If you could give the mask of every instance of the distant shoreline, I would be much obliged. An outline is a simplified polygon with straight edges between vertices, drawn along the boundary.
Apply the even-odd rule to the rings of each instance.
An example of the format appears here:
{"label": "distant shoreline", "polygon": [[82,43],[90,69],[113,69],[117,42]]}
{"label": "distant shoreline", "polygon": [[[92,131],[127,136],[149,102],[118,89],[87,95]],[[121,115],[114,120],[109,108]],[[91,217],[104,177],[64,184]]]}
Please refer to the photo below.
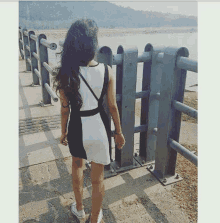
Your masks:
{"label": "distant shoreline", "polygon": [[[131,35],[144,34],[149,34],[168,33],[187,33],[192,32],[190,33],[197,32],[199,27],[195,26],[193,27],[156,27],[136,28],[112,28],[106,29],[103,28],[99,28],[99,37],[110,37]],[[46,35],[48,39],[49,38],[65,38],[66,32],[67,34],[68,29],[46,29],[44,30],[33,30],[37,35],[42,33]]]}
{"label": "distant shoreline", "polygon": [[197,27],[149,27],[145,28],[133,28],[111,29],[100,29],[100,37],[105,36],[115,36],[128,35],[145,34],[149,34],[168,33],[180,33],[197,32]]}

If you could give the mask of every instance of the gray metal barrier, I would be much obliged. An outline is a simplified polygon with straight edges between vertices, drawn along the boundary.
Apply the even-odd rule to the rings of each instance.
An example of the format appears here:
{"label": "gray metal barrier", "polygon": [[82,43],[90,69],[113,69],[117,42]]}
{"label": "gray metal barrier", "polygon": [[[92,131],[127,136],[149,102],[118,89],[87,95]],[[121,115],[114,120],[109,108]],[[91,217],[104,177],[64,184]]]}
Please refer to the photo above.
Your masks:
{"label": "gray metal barrier", "polygon": [[[180,130],[181,118],[181,111],[197,119],[198,111],[183,104],[186,75],[187,70],[197,72],[197,61],[188,58],[188,51],[186,48],[164,47],[154,47],[150,44],[147,44],[143,53],[138,53],[137,48],[126,48],[119,46],[116,56],[112,54],[112,50],[106,46],[100,48],[97,55],[97,60],[111,65],[116,65],[116,97],[119,110],[122,128],[126,141],[123,150],[115,149],[115,160],[111,163],[111,167],[117,172],[142,166],[147,165],[149,170],[154,174],[163,185],[173,183],[182,179],[179,175],[175,173],[177,151],[178,152],[197,166],[197,157],[192,153],[178,143]],[[136,92],[136,87],[137,63],[144,62],[143,71],[142,92]],[[135,110],[135,100],[141,97],[141,115],[140,126],[134,126]],[[134,154],[134,133],[140,132],[139,154]],[[62,47],[62,40],[60,44]]]}
{"label": "gray metal barrier", "polygon": [[20,54],[22,59],[24,59],[24,54],[23,45],[24,45],[22,37],[22,30],[20,26],[19,29],[19,48]]}
{"label": "gray metal barrier", "polygon": [[19,48],[22,59],[25,59],[26,63],[26,70],[32,72],[33,80],[32,86],[36,85],[40,85],[40,81],[41,82],[42,90],[42,100],[40,103],[41,106],[51,104],[51,97],[55,103],[59,100],[55,93],[50,86],[50,78],[49,74],[52,74],[53,70],[52,69],[49,65],[48,58],[48,48],[52,50],[56,50],[57,46],[55,43],[51,43],[49,42],[44,34],[41,34],[37,36],[34,31],[29,31],[26,29],[21,29],[19,26]]}
{"label": "gray metal barrier", "polygon": [[155,155],[155,165],[151,165],[149,169],[158,179],[162,183],[165,185],[175,182],[182,179],[175,172],[177,152],[181,154],[187,159],[197,165],[197,157],[192,153],[178,143],[179,139],[181,122],[181,111],[197,119],[197,111],[183,104],[186,76],[187,70],[197,72],[197,61],[186,58],[190,54],[186,48],[167,47],[160,50],[162,51],[157,56],[155,64],[162,64],[162,72],[160,88],[160,95],[158,113],[158,117],[156,137],[157,137]]}

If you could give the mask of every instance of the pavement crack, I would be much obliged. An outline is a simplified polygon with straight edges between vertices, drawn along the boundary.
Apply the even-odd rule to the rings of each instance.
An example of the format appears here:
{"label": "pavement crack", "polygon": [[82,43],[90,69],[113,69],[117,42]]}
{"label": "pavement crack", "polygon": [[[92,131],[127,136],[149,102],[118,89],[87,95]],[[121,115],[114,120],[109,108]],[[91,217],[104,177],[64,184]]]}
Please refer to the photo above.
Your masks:
{"label": "pavement crack", "polygon": [[54,205],[48,201],[48,203],[51,207],[52,210],[54,214],[54,219],[55,221],[52,222],[57,222],[56,219],[60,218],[59,217],[59,214]]}
{"label": "pavement crack", "polygon": [[54,188],[56,187],[51,186],[50,181],[51,181],[50,170],[49,165],[47,165],[47,169],[49,180],[45,186],[44,187],[45,189],[51,192],[55,192],[54,193],[59,195],[60,196],[64,199],[67,199],[56,189],[58,188]]}
{"label": "pavement crack", "polygon": [[51,192],[55,192],[57,189],[52,186],[51,185],[50,183],[51,179],[49,167],[49,165],[47,165],[47,171],[49,180],[47,182],[46,186],[44,186],[44,188]]}

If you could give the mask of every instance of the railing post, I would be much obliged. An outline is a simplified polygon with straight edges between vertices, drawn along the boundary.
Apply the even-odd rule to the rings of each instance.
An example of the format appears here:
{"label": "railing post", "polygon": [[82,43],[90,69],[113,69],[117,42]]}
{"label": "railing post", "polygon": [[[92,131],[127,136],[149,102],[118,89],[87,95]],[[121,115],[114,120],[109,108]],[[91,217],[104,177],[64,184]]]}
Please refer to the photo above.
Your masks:
{"label": "railing post", "polygon": [[22,31],[20,27],[19,28],[19,40],[18,39],[19,43],[19,48],[20,54],[22,59],[24,59],[24,56],[21,50],[23,50],[23,44],[19,41],[24,41],[22,39]]}
{"label": "railing post", "polygon": [[42,92],[43,100],[43,104],[51,104],[51,97],[49,93],[48,92],[45,87],[45,83],[48,83],[46,84],[50,85],[50,82],[49,73],[45,67],[44,68],[43,64],[45,61],[48,65],[48,48],[41,44],[41,39],[46,39],[46,35],[42,34],[41,33],[38,37],[38,44],[39,62],[39,69],[41,76]]}
{"label": "railing post", "polygon": [[[183,47],[182,48],[168,47],[164,50],[164,55],[162,59],[163,65],[163,73],[161,85],[160,98],[159,113],[158,124],[157,141],[155,161],[155,166],[154,173],[159,180],[165,184],[172,183],[175,175],[175,171],[177,152],[168,146],[168,139],[171,138],[178,142],[179,140],[180,129],[181,121],[181,112],[175,110],[172,106],[172,101],[175,100],[183,102],[184,92],[185,88],[186,74],[186,70],[180,69],[176,66],[177,57],[180,56],[188,57],[189,54],[187,49]],[[168,181],[168,176],[171,176]]]}
{"label": "railing post", "polygon": [[[150,90],[151,76],[151,70],[152,58],[151,61],[148,61],[144,63],[143,70],[142,90],[143,91],[145,91]],[[147,151],[147,131],[145,132],[141,132],[140,135],[140,142],[139,147],[140,145],[139,157],[135,158],[137,159],[143,164],[148,160],[146,160],[148,152]],[[140,124],[143,125],[148,125],[148,121],[149,105],[149,99],[150,93],[147,98],[142,98],[141,101],[141,117]],[[152,54],[153,48],[151,44],[147,44],[145,47],[144,53],[145,52],[151,52],[151,56]]]}
{"label": "railing post", "polygon": [[28,32],[29,38],[29,42],[30,52],[30,56],[32,69],[33,83],[34,85],[38,85],[40,84],[38,76],[35,74],[34,69],[37,69],[38,71],[38,60],[33,56],[33,52],[37,53],[36,45],[36,41],[30,38],[30,35],[35,35],[35,32],[34,31],[30,31]]}
{"label": "railing post", "polygon": [[148,120],[146,121],[147,127],[147,131],[146,135],[147,135],[145,147],[145,153],[146,155],[145,160],[146,162],[150,162],[155,160],[155,156],[156,146],[157,137],[154,130],[157,128],[158,119],[159,103],[158,96],[160,92],[160,88],[161,80],[163,69],[163,64],[157,62],[157,54],[163,51],[165,47],[163,46],[157,46],[159,47],[154,47],[152,51],[152,62],[151,66],[150,83],[150,95],[148,105],[149,105],[148,110]]}
{"label": "railing post", "polygon": [[122,64],[117,65],[116,74],[116,94],[122,94],[122,100],[117,102],[118,107],[119,111],[122,129],[126,142],[122,150],[119,150],[116,145],[115,152],[115,167],[118,172],[133,168],[139,164],[136,161],[133,157],[134,153],[134,135],[135,113],[134,115],[135,107],[135,101],[137,74],[137,67],[138,51],[137,47],[127,48],[124,49],[122,46],[118,46],[117,54],[122,54]]}
{"label": "railing post", "polygon": [[27,60],[28,60],[28,59],[30,55],[30,54],[27,48],[25,47],[29,45],[28,35],[27,37],[24,33],[24,31],[27,31],[27,29],[23,29],[22,32],[23,37],[23,41],[24,45],[23,44],[24,52],[24,56],[26,64],[26,71],[31,71],[31,67]]}
{"label": "railing post", "polygon": [[113,56],[111,48],[110,48],[107,46],[101,46],[98,50],[97,55],[96,53],[95,60],[96,60],[100,63],[104,63],[110,65],[108,66],[112,67],[113,60]]}
{"label": "railing post", "polygon": [[[107,46],[103,46],[101,47],[100,47],[95,57],[95,61],[96,60],[100,63],[108,64],[111,68],[112,67],[113,57],[111,48],[110,48]],[[107,99],[105,95],[104,99],[104,103],[103,105],[108,117],[109,123],[110,129],[111,127],[111,117],[107,104]],[[108,136],[109,141],[110,145],[109,151],[110,155],[110,158],[112,162],[112,148],[111,137],[111,133],[109,133]],[[109,170],[110,169],[110,165],[104,167]]]}

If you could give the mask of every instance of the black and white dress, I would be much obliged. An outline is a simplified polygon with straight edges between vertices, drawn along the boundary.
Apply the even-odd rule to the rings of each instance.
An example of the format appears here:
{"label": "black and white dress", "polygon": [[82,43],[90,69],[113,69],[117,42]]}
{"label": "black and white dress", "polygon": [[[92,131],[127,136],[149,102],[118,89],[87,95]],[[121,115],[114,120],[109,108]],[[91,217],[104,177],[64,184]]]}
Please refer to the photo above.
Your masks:
{"label": "black and white dress", "polygon": [[[111,131],[107,115],[103,107],[103,96],[107,94],[108,79],[108,70],[107,66],[101,63],[95,66],[85,67],[80,67],[80,87],[79,91],[82,98],[83,104],[79,112],[72,105],[71,107],[71,111],[68,128],[68,134],[67,136],[70,152],[72,156],[82,158],[100,164],[106,165],[110,164],[110,149]],[[69,103],[71,104],[71,98]]]}

